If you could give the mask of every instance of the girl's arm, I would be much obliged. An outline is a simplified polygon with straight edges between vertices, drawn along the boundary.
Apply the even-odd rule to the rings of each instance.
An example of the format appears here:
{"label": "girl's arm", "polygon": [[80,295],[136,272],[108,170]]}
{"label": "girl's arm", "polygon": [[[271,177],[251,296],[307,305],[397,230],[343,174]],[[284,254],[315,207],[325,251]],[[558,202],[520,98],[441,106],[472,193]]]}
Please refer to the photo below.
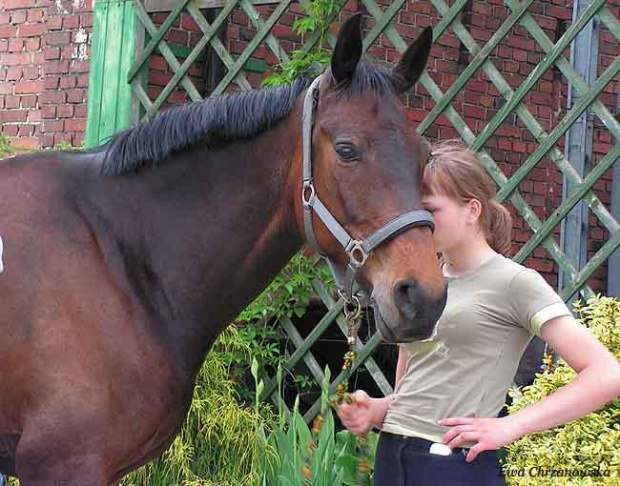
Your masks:
{"label": "girl's arm", "polygon": [[522,435],[548,429],[579,418],[600,408],[610,401],[620,396],[620,364],[611,352],[604,347],[588,329],[581,325],[572,317],[562,316],[550,320],[541,327],[541,336],[578,374],[574,380],[550,395],[512,415],[519,428]]}

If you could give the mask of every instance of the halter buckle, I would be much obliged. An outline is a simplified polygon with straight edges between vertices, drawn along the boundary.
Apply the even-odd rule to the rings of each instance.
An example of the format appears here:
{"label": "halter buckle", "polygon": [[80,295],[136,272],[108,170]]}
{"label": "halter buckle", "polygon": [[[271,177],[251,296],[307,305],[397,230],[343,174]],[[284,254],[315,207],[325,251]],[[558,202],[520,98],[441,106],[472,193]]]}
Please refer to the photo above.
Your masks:
{"label": "halter buckle", "polygon": [[363,246],[363,242],[358,240],[352,240],[345,251],[346,251],[350,259],[350,264],[354,267],[358,268],[363,266],[370,254],[365,251]]}
{"label": "halter buckle", "polygon": [[316,196],[316,192],[314,186],[310,180],[304,180],[302,188],[302,201],[305,208],[307,209],[312,207]]}

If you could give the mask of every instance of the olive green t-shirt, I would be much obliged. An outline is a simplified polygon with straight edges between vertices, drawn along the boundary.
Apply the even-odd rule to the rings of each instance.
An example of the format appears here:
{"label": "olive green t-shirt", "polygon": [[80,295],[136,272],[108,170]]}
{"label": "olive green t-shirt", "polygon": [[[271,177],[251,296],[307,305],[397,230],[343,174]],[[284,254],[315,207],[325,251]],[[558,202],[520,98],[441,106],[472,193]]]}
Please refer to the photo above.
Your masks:
{"label": "olive green t-shirt", "polygon": [[[446,307],[438,322],[433,340],[440,343],[433,348],[426,343],[399,344],[407,351],[407,368],[395,391],[395,398],[388,409],[382,431],[440,442],[450,427],[436,425],[436,421],[443,418],[468,416],[479,417],[496,417],[504,405],[507,391],[514,377],[521,357],[534,334],[539,336],[542,325],[551,318],[573,314],[549,284],[536,271],[528,269],[506,257],[496,255],[475,270],[453,277],[447,277],[448,295]],[[471,447],[475,443],[467,442],[462,447]]]}

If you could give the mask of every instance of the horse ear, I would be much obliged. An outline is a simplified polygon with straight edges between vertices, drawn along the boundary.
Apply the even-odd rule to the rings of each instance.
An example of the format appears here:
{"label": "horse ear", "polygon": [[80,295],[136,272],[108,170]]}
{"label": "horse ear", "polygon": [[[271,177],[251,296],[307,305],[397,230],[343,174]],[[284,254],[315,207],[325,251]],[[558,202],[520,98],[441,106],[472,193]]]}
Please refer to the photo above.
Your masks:
{"label": "horse ear", "polygon": [[358,13],[353,16],[344,23],[339,32],[336,45],[332,54],[331,67],[332,74],[337,83],[351,80],[362,54],[362,43],[361,28],[362,14]]}
{"label": "horse ear", "polygon": [[397,92],[401,93],[406,91],[414,85],[423,72],[426,66],[432,43],[432,28],[426,27],[413,43],[406,50],[397,64],[392,70],[393,80]]}

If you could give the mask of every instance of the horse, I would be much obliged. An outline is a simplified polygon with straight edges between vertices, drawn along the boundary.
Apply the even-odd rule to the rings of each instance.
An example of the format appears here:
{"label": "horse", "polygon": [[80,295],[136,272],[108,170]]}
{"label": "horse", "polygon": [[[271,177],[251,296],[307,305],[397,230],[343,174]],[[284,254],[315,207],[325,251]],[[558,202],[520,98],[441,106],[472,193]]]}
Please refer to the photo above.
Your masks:
{"label": "horse", "polygon": [[428,145],[407,121],[400,95],[414,84],[424,70],[433,37],[424,30],[392,68],[363,61],[360,19],[357,15],[343,24],[328,68],[317,81],[305,76],[288,85],[217,97],[168,109],[153,119],[119,133],[102,146],[82,152],[44,152],[13,157],[0,163],[0,234],[4,242],[3,269],[0,280],[0,472],[18,477],[24,486],[99,486],[116,484],[124,475],[162,454],[180,430],[189,407],[198,370],[217,336],[268,284],[305,242],[309,219],[319,250],[342,269],[351,265],[351,251],[345,250],[312,205],[303,181],[304,139],[301,120],[311,82],[315,101],[308,149],[314,158],[310,191],[320,198],[334,221],[358,243],[373,232],[381,232],[382,243],[356,264],[356,281],[369,297],[385,340],[395,342],[429,338],[445,305],[446,289],[433,243],[431,224],[401,223],[399,214],[420,210],[421,171],[428,157]]}

